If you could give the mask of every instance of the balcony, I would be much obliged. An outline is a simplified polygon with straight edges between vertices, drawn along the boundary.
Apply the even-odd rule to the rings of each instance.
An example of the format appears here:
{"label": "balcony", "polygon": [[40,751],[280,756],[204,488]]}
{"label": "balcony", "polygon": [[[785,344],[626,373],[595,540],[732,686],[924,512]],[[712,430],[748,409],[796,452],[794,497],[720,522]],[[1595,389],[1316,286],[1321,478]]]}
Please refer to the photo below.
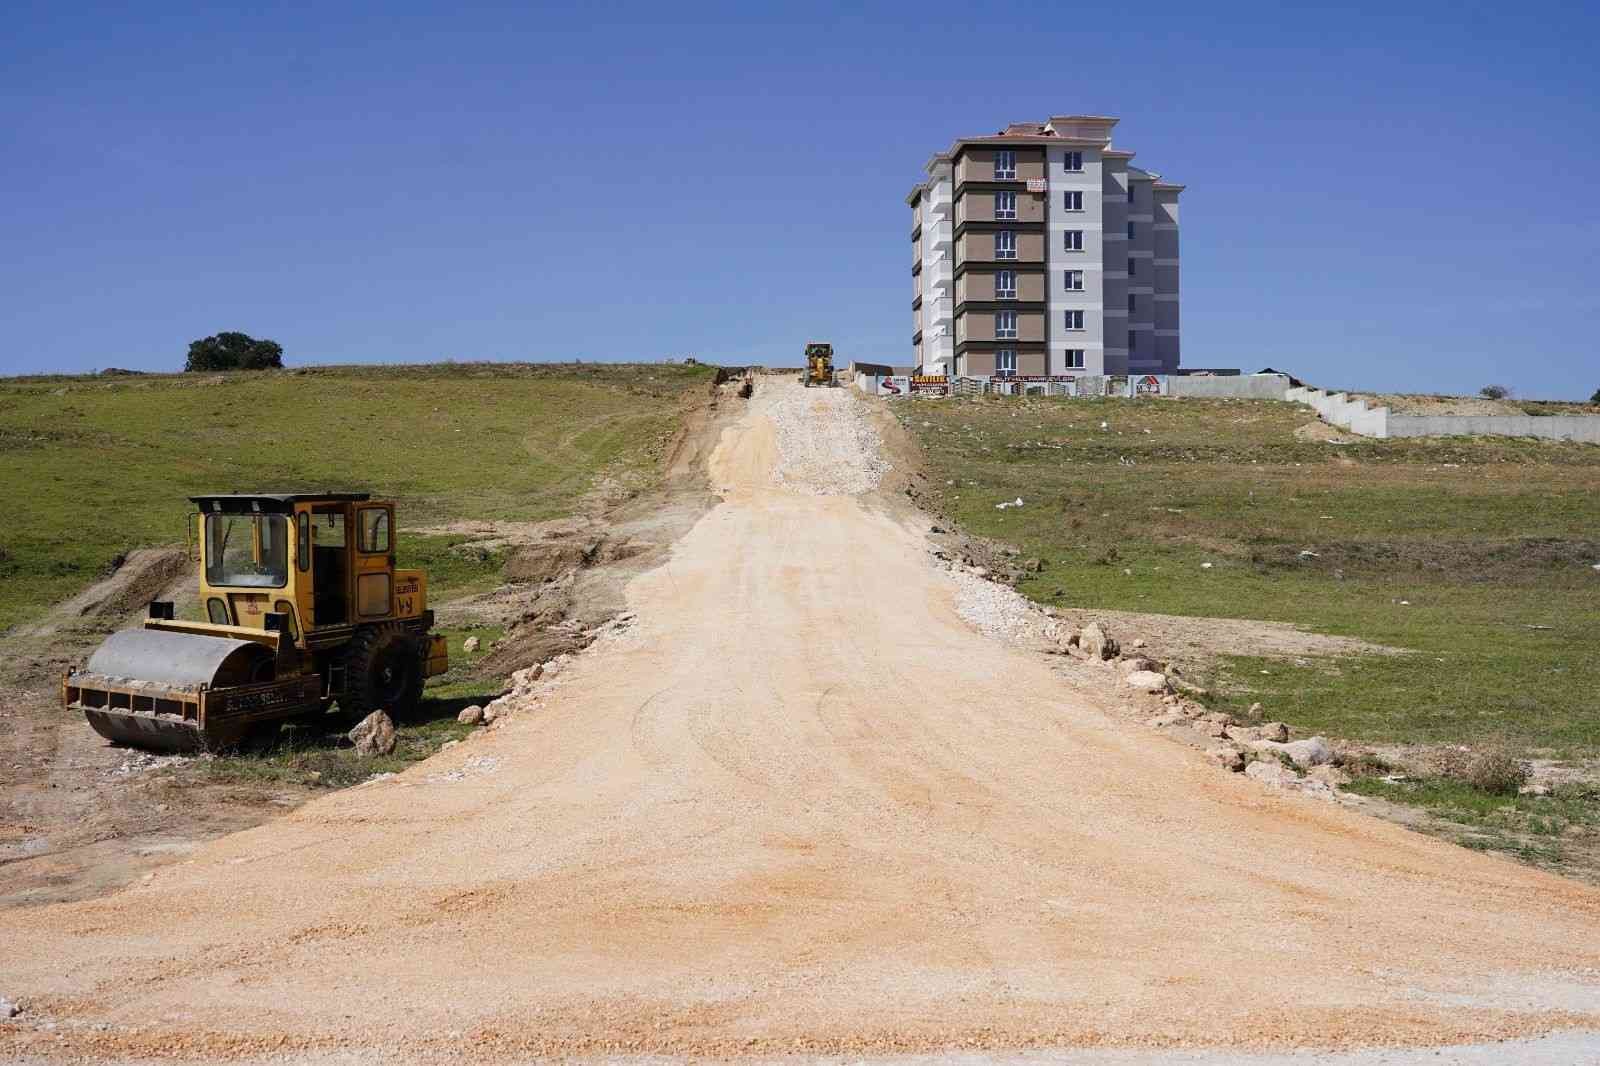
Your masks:
{"label": "balcony", "polygon": [[924,226],[923,237],[924,246],[930,248],[949,248],[953,241],[953,228],[950,222],[931,223]]}
{"label": "balcony", "polygon": [[953,208],[948,184],[942,183],[923,193],[922,201],[922,219],[925,224],[934,222],[940,219],[948,219]]}
{"label": "balcony", "polygon": [[953,321],[953,301],[947,297],[925,297],[921,312],[924,325],[930,327]]}

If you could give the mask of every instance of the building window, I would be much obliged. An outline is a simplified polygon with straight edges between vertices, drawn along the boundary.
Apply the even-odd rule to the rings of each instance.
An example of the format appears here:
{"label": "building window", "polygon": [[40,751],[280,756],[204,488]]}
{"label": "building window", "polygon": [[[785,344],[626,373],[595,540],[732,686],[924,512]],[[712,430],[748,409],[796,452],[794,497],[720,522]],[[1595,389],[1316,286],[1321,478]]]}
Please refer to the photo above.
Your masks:
{"label": "building window", "polygon": [[1131,241],[1135,239],[1135,225],[1131,222],[1127,224],[1127,238]]}
{"label": "building window", "polygon": [[1011,260],[1017,258],[1016,241],[1016,235],[1014,231],[1000,231],[995,233],[995,259],[1000,260]]}
{"label": "building window", "polygon": [[1127,262],[1127,270],[1130,281],[1136,276],[1136,260],[1130,257]]}
{"label": "building window", "polygon": [[1017,365],[1016,351],[1011,349],[1001,349],[996,351],[996,375],[1006,377],[1015,376]]}
{"label": "building window", "polygon": [[996,272],[995,277],[995,295],[997,299],[1015,299],[1017,294],[1016,283],[1016,271],[1005,270]]}
{"label": "building window", "polygon": [[1136,297],[1131,294],[1128,297],[1128,311],[1130,316],[1134,315],[1136,311]]}
{"label": "building window", "polygon": [[1135,188],[1130,179],[1127,192],[1127,201],[1130,205],[1135,203]]}
{"label": "building window", "polygon": [[1083,191],[1073,190],[1063,192],[1063,210],[1071,212],[1079,212],[1083,211]]}
{"label": "building window", "polygon": [[1001,311],[995,313],[995,335],[997,339],[1015,339],[1017,335],[1017,313],[1013,311]]}
{"label": "building window", "polygon": [[1014,180],[1016,176],[1016,156],[1013,150],[998,150],[995,155],[994,176],[995,180]]}
{"label": "building window", "polygon": [[1127,346],[1130,354],[1136,349],[1136,343],[1135,339],[1136,335],[1134,331],[1130,329],[1128,332]]}
{"label": "building window", "polygon": [[1082,172],[1083,168],[1083,157],[1081,151],[1068,151],[1063,154],[1064,171],[1069,172]]}
{"label": "building window", "polygon": [[1063,230],[1064,242],[1064,250],[1069,251],[1081,252],[1083,249],[1083,230]]}
{"label": "building window", "polygon": [[1071,331],[1078,331],[1084,329],[1084,310],[1068,310],[1064,312],[1064,329]]}
{"label": "building window", "polygon": [[1017,218],[1016,207],[1016,192],[997,192],[995,195],[994,214],[995,219],[1013,219]]}
{"label": "building window", "polygon": [[1083,291],[1084,287],[1084,272],[1079,270],[1066,270],[1064,273],[1064,288],[1068,291]]}
{"label": "building window", "polygon": [[1085,353],[1083,349],[1065,349],[1065,369],[1078,369],[1080,370],[1085,368]]}

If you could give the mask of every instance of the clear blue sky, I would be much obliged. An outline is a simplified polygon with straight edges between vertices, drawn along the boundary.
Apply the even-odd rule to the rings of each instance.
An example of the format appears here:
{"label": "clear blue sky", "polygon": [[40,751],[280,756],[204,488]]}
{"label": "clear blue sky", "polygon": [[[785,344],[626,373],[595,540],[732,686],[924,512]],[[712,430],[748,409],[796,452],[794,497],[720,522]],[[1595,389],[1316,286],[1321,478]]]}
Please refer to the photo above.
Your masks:
{"label": "clear blue sky", "polygon": [[1228,5],[1224,4],[827,4],[319,5],[8,5],[0,55],[0,370],[177,369],[190,339],[229,328],[278,339],[291,362],[698,357],[712,361],[793,363],[805,339],[832,339],[843,358],[910,359],[909,213],[902,199],[933,150],[1014,121],[1075,112],[1121,115],[1117,138],[1146,167],[1189,185],[1183,201],[1185,364],[1288,368],[1319,384],[1448,392],[1502,380],[1529,396],[1586,396],[1600,385],[1600,217],[1600,4]]}

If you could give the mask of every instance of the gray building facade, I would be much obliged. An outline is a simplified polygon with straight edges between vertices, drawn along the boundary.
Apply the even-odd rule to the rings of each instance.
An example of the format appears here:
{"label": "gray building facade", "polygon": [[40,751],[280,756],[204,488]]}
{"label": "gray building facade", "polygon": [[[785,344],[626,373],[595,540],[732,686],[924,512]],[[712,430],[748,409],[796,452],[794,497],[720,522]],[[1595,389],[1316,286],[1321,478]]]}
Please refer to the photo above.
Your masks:
{"label": "gray building facade", "polygon": [[1111,131],[1118,119],[1101,116],[1055,116],[1043,123],[1014,123],[996,135],[960,139],[926,163],[926,177],[905,199],[912,210],[913,364],[930,374],[1024,376],[1174,373],[1180,362],[1178,198],[1184,187],[1131,164],[1135,153],[1111,146]]}

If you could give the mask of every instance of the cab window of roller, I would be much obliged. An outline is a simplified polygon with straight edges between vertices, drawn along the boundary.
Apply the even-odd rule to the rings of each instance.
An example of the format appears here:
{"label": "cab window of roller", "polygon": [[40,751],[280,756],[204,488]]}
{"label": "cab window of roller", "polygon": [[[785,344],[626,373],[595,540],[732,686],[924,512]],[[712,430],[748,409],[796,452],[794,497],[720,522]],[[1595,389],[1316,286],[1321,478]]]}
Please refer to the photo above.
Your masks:
{"label": "cab window of roller", "polygon": [[206,579],[210,585],[232,587],[280,588],[287,584],[289,521],[282,515],[212,513],[206,516]]}

